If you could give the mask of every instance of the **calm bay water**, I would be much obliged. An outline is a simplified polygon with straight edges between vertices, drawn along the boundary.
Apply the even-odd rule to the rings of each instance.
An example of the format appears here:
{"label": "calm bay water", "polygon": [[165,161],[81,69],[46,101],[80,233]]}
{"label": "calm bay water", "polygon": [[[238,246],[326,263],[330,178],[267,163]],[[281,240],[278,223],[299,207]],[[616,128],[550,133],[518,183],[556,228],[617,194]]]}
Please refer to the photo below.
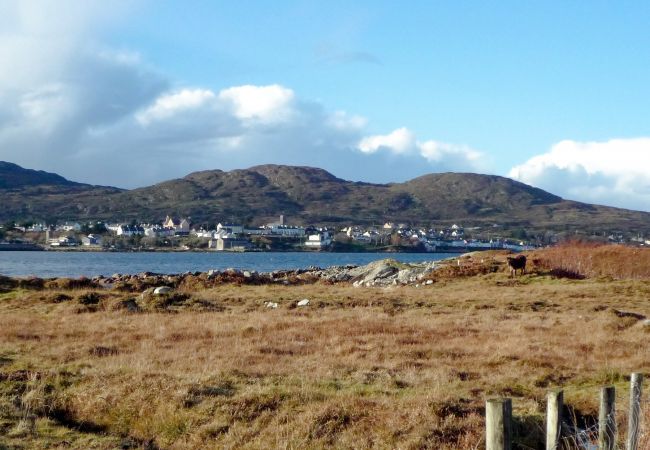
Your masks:
{"label": "calm bay water", "polygon": [[281,269],[294,269],[312,266],[325,267],[350,264],[359,265],[386,258],[391,258],[404,262],[417,262],[438,260],[458,255],[445,253],[397,253],[391,254],[369,253],[352,253],[256,252],[244,253],[188,252],[166,253],[68,252],[35,252],[5,251],[0,253],[0,274],[8,276],[68,277],[111,275],[115,273],[130,274],[143,272],[168,273],[180,273],[190,271],[222,270],[228,268],[255,270],[265,272]]}

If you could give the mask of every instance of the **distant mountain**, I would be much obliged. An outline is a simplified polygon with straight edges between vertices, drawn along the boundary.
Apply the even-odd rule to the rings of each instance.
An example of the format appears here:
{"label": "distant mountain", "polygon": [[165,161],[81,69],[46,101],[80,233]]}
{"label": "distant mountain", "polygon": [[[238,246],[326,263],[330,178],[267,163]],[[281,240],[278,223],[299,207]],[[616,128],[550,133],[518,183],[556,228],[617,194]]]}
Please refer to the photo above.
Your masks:
{"label": "distant mountain", "polygon": [[15,164],[3,161],[0,161],[0,189],[4,190],[9,189],[20,189],[29,186],[45,185],[56,186],[80,186],[81,184],[70,181],[59,175],[52,173],[23,168]]}
{"label": "distant mountain", "polygon": [[48,220],[84,218],[92,217],[95,211],[94,204],[105,196],[118,193],[123,190],[114,187],[96,186],[70,181],[57,174],[24,168],[12,163],[0,161],[0,220]]}
{"label": "distant mountain", "polygon": [[273,165],[264,165],[233,171],[211,170],[192,173],[182,178],[166,181],[152,186],[130,190],[73,183],[59,176],[8,165],[9,169],[0,172],[0,186],[12,186],[0,190],[0,219],[118,220],[160,221],[168,214],[191,217],[193,223],[209,223],[232,221],[255,225],[274,220],[282,213],[294,224],[343,224],[378,225],[390,221],[422,225],[457,222],[467,226],[501,226],[531,230],[603,232],[613,231],[646,233],[650,232],[650,213],[600,206],[565,200],[547,192],[504,177],[465,173],[428,174],[403,183],[377,184],[345,181],[319,168]]}

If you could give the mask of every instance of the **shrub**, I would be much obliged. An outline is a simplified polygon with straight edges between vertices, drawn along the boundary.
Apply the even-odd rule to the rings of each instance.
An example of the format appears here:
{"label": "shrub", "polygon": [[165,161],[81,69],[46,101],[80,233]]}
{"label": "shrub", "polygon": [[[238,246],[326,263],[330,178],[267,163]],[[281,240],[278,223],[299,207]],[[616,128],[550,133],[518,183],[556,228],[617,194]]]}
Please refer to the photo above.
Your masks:
{"label": "shrub", "polygon": [[79,296],[78,299],[79,303],[83,305],[97,305],[101,300],[102,298],[103,297],[95,292],[89,292]]}

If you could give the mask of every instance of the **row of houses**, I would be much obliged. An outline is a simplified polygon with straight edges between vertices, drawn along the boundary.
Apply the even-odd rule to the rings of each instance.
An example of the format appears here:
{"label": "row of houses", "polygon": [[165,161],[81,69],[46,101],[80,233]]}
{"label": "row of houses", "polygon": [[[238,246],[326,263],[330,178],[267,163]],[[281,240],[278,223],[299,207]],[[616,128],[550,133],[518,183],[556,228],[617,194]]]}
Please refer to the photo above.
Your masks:
{"label": "row of houses", "polygon": [[318,229],[311,227],[307,228],[299,226],[286,225],[282,215],[279,222],[271,223],[255,228],[247,228],[240,224],[230,223],[219,223],[215,229],[207,230],[203,228],[193,229],[188,218],[179,219],[167,216],[162,224],[107,224],[106,228],[115,235],[127,237],[132,236],[157,237],[190,236],[208,240],[208,248],[218,250],[249,250],[252,246],[250,238],[255,236],[306,239],[305,246],[309,248],[324,248],[332,244],[332,234],[326,228]]}
{"label": "row of houses", "polygon": [[[470,249],[503,248],[519,250],[531,247],[524,242],[495,239],[487,240],[466,239],[464,227],[457,224],[436,229],[430,228],[413,227],[403,224],[387,222],[382,225],[369,227],[351,225],[338,229],[295,226],[285,224],[283,215],[279,221],[252,228],[234,223],[220,223],[213,229],[193,229],[189,218],[175,218],[168,215],[163,222],[158,224],[105,224],[106,229],[118,236],[166,237],[189,236],[207,240],[209,248],[221,250],[246,249],[250,248],[252,238],[259,237],[299,239],[305,247],[317,249],[329,247],[333,242],[335,234],[342,233],[350,240],[360,244],[384,246],[391,244],[409,244],[415,246],[420,246],[429,251],[466,248]],[[79,232],[82,228],[81,224],[67,222],[55,228],[60,231]],[[51,241],[53,246],[83,245],[83,242],[75,244],[60,237],[61,241]],[[84,238],[89,242],[85,245],[97,245],[98,238],[91,239],[89,235]],[[34,224],[34,231],[42,228],[53,229],[41,224]]]}
{"label": "row of houses", "polygon": [[79,246],[92,247],[102,247],[102,240],[101,236],[90,234],[86,236],[82,236],[79,240],[71,235],[62,236],[57,238],[47,239],[47,244],[51,247],[75,247]]}

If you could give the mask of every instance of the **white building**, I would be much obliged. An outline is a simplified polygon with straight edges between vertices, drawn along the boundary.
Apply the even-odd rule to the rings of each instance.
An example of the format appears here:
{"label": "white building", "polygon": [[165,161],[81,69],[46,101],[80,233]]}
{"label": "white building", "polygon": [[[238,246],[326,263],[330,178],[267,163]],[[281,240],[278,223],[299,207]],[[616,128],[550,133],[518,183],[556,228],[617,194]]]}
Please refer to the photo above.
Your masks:
{"label": "white building", "polygon": [[189,220],[185,218],[181,219],[174,218],[167,216],[163,224],[163,227],[168,228],[172,228],[175,230],[175,234],[189,234],[190,230],[190,224]]}
{"label": "white building", "polygon": [[251,242],[247,239],[235,237],[234,235],[224,237],[220,237],[215,240],[211,239],[208,248],[213,248],[218,251],[244,251],[249,250],[252,246]]}
{"label": "white building", "polygon": [[120,225],[119,223],[106,223],[105,225],[106,229],[110,231],[110,232],[117,233],[117,231]]}
{"label": "white building", "polygon": [[276,236],[297,237],[303,237],[305,234],[305,228],[296,226],[290,226],[275,224],[271,224],[271,234]]}
{"label": "white building", "polygon": [[82,244],[84,246],[100,246],[102,245],[102,241],[101,237],[93,234],[89,234],[88,236],[85,236],[81,238]]}
{"label": "white building", "polygon": [[145,231],[143,227],[139,226],[134,226],[122,224],[118,226],[117,233],[118,236],[131,236],[144,235]]}
{"label": "white building", "polygon": [[27,228],[26,231],[31,232],[42,232],[49,228],[47,226],[47,225],[41,223],[39,224],[34,224]]}
{"label": "white building", "polygon": [[217,226],[217,231],[219,231],[223,230],[228,233],[233,234],[241,234],[245,231],[243,225],[233,224],[229,223],[221,224],[220,222]]}
{"label": "white building", "polygon": [[70,231],[74,232],[78,232],[81,231],[81,227],[82,228],[80,224],[76,222],[72,223],[67,222],[62,225],[56,228],[58,229],[56,230],[70,232]]}
{"label": "white building", "polygon": [[79,244],[73,236],[63,236],[56,239],[50,240],[50,246],[53,247],[71,247],[76,246]]}
{"label": "white building", "polygon": [[175,235],[175,230],[170,227],[165,227],[158,225],[146,225],[142,228],[144,228],[144,235],[148,237],[166,237]]}
{"label": "white building", "polygon": [[322,233],[313,234],[309,235],[306,242],[305,241],[305,246],[309,248],[324,248],[330,246],[332,242],[329,232],[320,232]]}

